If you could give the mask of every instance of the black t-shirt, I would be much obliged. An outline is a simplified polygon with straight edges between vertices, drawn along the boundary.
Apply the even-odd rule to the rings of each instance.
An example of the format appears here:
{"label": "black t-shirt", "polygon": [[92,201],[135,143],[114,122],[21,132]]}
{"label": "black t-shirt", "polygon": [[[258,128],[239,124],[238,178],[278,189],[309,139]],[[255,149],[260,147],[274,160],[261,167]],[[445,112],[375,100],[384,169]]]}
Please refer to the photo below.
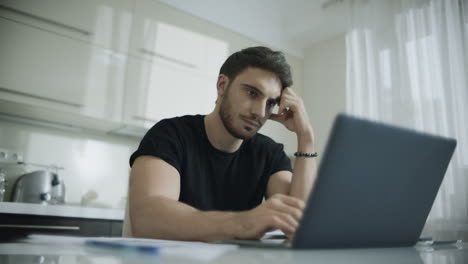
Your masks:
{"label": "black t-shirt", "polygon": [[209,141],[205,129],[203,115],[177,117],[161,120],[149,130],[142,140],[137,151],[130,156],[130,167],[136,158],[143,155],[157,156],[178,170],[181,180],[179,201],[183,202],[201,210],[225,210],[238,211],[252,209],[261,203],[266,190],[269,177],[276,172],[285,170],[292,171],[290,161],[283,150],[283,145],[276,143],[268,137],[258,133],[253,137],[244,141],[238,150],[232,153],[223,152],[213,147]]}

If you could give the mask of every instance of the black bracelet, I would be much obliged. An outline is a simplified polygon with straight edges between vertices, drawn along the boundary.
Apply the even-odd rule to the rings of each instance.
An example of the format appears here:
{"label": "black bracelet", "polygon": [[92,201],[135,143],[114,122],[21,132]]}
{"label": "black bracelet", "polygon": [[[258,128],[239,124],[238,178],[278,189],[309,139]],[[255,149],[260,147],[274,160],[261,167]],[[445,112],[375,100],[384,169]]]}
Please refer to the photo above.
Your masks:
{"label": "black bracelet", "polygon": [[318,156],[317,152],[313,153],[308,153],[296,152],[295,151],[294,156],[299,157],[316,157]]}

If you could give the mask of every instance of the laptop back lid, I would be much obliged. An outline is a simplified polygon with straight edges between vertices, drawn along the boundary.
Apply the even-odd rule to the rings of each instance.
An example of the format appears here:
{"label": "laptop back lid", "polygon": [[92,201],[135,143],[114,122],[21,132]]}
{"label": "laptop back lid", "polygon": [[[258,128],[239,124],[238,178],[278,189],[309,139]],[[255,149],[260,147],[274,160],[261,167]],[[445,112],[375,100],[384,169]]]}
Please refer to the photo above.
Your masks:
{"label": "laptop back lid", "polygon": [[292,244],[294,248],[378,247],[411,246],[417,242],[433,203],[456,145],[455,140],[421,133],[405,129],[340,114],[336,118],[318,173],[318,177]]}

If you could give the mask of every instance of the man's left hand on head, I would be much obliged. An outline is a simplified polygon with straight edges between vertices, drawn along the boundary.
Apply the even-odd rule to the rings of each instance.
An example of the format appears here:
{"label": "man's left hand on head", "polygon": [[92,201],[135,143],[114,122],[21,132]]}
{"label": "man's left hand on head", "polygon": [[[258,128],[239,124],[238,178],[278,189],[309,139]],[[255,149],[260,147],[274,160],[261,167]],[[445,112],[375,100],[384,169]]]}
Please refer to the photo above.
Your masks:
{"label": "man's left hand on head", "polygon": [[279,122],[285,126],[289,130],[296,133],[299,136],[312,133],[312,127],[309,120],[303,101],[291,88],[285,88],[282,92],[280,100],[278,109],[278,113],[272,113],[269,119]]}

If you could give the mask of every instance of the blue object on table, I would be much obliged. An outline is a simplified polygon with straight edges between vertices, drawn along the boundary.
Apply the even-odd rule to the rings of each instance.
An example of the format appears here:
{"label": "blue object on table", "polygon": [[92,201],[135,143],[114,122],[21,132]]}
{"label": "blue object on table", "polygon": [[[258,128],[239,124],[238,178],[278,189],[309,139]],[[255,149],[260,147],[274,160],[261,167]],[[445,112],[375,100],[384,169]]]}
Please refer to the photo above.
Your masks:
{"label": "blue object on table", "polygon": [[147,253],[156,254],[160,251],[158,246],[134,245],[126,243],[122,243],[118,241],[114,241],[92,240],[87,240],[86,242],[85,240],[85,245],[91,246],[104,247],[102,248],[114,249],[129,250]]}

